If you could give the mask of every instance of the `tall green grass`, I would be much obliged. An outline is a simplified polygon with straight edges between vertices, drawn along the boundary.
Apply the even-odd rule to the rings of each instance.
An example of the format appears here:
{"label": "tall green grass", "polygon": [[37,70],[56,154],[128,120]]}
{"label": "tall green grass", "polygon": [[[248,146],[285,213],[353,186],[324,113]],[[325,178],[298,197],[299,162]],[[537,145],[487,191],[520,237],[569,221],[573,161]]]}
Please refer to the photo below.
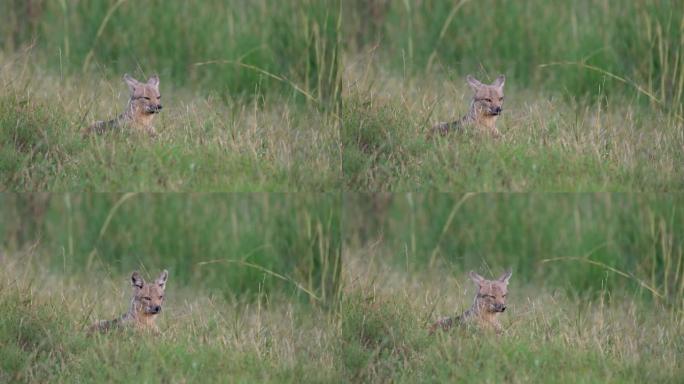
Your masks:
{"label": "tall green grass", "polygon": [[[679,194],[509,194],[378,193],[372,194],[346,194],[344,217],[344,261],[341,342],[337,353],[345,379],[358,382],[561,382],[680,382],[684,376],[680,362],[684,295],[684,244],[682,238],[684,202]],[[470,269],[495,278],[508,267],[514,271],[508,288],[507,311],[499,316],[504,331],[499,335],[474,327],[459,327],[429,336],[428,327],[439,318],[457,316],[470,307],[477,290],[466,274]]]}
{"label": "tall green grass", "polygon": [[[596,0],[549,2],[541,0],[521,1],[418,1],[351,1],[344,4],[346,48],[341,136],[344,147],[343,176],[346,188],[355,191],[551,191],[555,192],[632,191],[664,192],[682,189],[682,157],[684,108],[684,5],[677,1],[647,0],[621,3]],[[502,72],[506,77],[504,113],[496,124],[503,137],[494,141],[467,133],[450,135],[444,139],[426,140],[426,134],[436,122],[455,121],[467,111],[471,93],[464,80],[467,73],[489,82]]]}
{"label": "tall green grass", "polygon": [[280,91],[301,100],[310,99],[319,103],[338,102],[339,85],[340,7],[338,0],[313,1],[307,0],[282,2],[273,0],[243,1],[208,0],[197,4],[179,0],[155,0],[140,4],[134,1],[113,0],[83,2],[61,1],[6,2],[2,7],[8,22],[2,27],[9,38],[4,45],[5,50],[15,50],[32,43],[46,66],[65,74],[91,73],[95,71],[118,76],[125,72],[143,74],[159,73],[162,79],[167,79],[180,86],[190,86],[197,90],[215,91],[228,98],[237,95],[251,96]]}
{"label": "tall green grass", "polygon": [[662,192],[681,190],[684,136],[678,116],[641,105],[626,94],[607,96],[590,103],[581,98],[567,99],[552,90],[522,90],[512,79],[506,82],[504,112],[496,124],[503,137],[494,140],[472,128],[445,136],[427,137],[432,125],[440,121],[453,121],[466,114],[472,94],[461,76],[435,74],[398,76],[374,59],[363,58],[348,65],[345,74],[345,102],[342,110],[341,139],[343,145],[342,174],[346,188],[353,191],[415,191],[419,190],[500,192],[509,191],[585,192],[590,191],[626,192],[633,191]]}
{"label": "tall green grass", "polygon": [[335,343],[338,326],[334,313],[302,302],[285,290],[269,293],[262,291],[256,306],[238,294],[233,300],[213,294],[211,289],[191,288],[178,279],[169,278],[164,306],[157,323],[162,331],[158,334],[123,330],[107,334],[87,336],[85,328],[96,319],[111,319],[126,311],[130,295],[128,274],[108,277],[97,272],[65,275],[53,270],[49,271],[25,253],[15,254],[2,254],[3,267],[0,271],[0,339],[0,381],[25,383],[56,382],[126,382],[130,381],[157,382],[302,382],[302,376],[309,382],[329,382],[335,378],[337,369],[333,361]]}
{"label": "tall green grass", "polygon": [[684,201],[680,194],[648,194],[644,195],[616,194],[511,194],[456,194],[417,193],[413,194],[379,195],[353,194],[346,197],[345,222],[345,239],[352,252],[372,246],[371,251],[395,267],[410,272],[423,271],[427,268],[445,268],[457,277],[471,269],[494,275],[507,268],[512,268],[516,277],[522,281],[566,289],[574,294],[594,293],[604,291],[626,292],[679,308],[684,302],[684,238],[680,235],[684,230]]}
{"label": "tall green grass", "polygon": [[657,303],[647,303],[622,290],[603,290],[596,296],[567,294],[514,273],[509,286],[506,312],[500,315],[504,333],[499,335],[473,327],[457,328],[430,336],[426,328],[439,317],[458,315],[471,305],[475,288],[465,275],[454,275],[446,268],[433,268],[408,272],[385,257],[380,248],[371,245],[366,249],[345,250],[345,295],[340,308],[344,318],[340,332],[340,344],[337,355],[345,380],[356,382],[475,382],[546,383],[607,382],[636,383],[642,382],[675,383],[681,381],[684,371],[679,363],[682,353],[678,341],[682,336],[682,313],[676,308],[669,308]]}
{"label": "tall green grass", "polygon": [[224,100],[214,93],[203,95],[186,88],[176,88],[169,79],[160,82],[165,109],[153,122],[160,136],[153,138],[125,131],[83,138],[82,131],[96,120],[110,119],[121,113],[126,105],[128,90],[121,77],[75,76],[62,78],[32,62],[33,54],[7,57],[0,69],[0,190],[21,191],[63,191],[86,190],[109,192],[150,191],[336,191],[340,178],[340,149],[338,143],[338,119],[335,113],[322,112],[318,105],[293,102],[290,97],[273,93],[251,100],[239,97]]}
{"label": "tall green grass", "polygon": [[382,64],[415,76],[451,68],[463,75],[470,73],[493,76],[502,72],[522,88],[549,88],[575,96],[629,93],[654,103],[682,117],[684,88],[684,4],[675,0],[651,0],[624,2],[611,2],[600,0],[580,0],[550,3],[543,0],[517,1],[447,1],[441,0],[407,1],[391,1],[349,2],[345,3],[345,17],[349,19],[344,32],[349,39],[350,51],[362,53],[371,46]]}
{"label": "tall green grass", "polygon": [[47,195],[35,194],[0,195],[1,224],[4,248],[11,251],[30,249],[37,261],[55,271],[66,274],[101,273],[118,276],[139,268],[153,274],[166,267],[177,284],[215,290],[228,297],[254,297],[280,289],[306,301],[324,303],[337,295],[341,267],[339,199],[336,195],[311,194],[199,194],[195,195],[82,194]]}

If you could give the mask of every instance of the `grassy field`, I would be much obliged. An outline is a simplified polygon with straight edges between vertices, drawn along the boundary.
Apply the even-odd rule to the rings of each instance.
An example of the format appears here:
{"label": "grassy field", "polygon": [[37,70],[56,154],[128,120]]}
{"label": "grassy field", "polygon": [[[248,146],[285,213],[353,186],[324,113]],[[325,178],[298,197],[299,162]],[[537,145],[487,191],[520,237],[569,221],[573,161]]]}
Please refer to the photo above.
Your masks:
{"label": "grassy field", "polygon": [[[684,316],[684,273],[681,232],[681,198],[635,195],[494,195],[388,194],[348,197],[346,203],[343,284],[342,363],[349,378],[361,382],[648,382],[677,383],[684,377],[681,365]],[[470,306],[476,289],[466,274],[469,269],[494,278],[507,268],[513,268],[506,311],[501,317],[505,332],[500,336],[471,329],[459,329],[429,337],[426,328],[439,317],[459,314]]]}
{"label": "grassy field", "polygon": [[[684,383],[684,119],[684,3],[680,0],[607,1],[489,0],[146,0],[9,0],[0,2],[0,232],[0,382],[139,382],[408,383],[449,382]],[[470,328],[429,336],[426,328],[439,317],[457,315],[470,306],[475,289],[466,276],[470,269],[492,278],[509,268],[513,271],[501,336]],[[129,330],[89,337],[84,330],[95,321],[116,318],[129,308],[131,271],[138,270],[149,280],[164,269],[170,270],[159,335]],[[82,137],[83,128],[122,113],[129,99],[124,72],[142,80],[158,73],[164,109],[155,119],[156,138],[125,131]],[[464,79],[469,73],[486,83],[505,73],[505,105],[497,126],[502,135],[495,140],[469,129],[442,137],[426,137],[433,123],[456,120],[467,111],[472,94]]]}
{"label": "grassy field", "polygon": [[[211,0],[191,6],[182,1],[150,1],[145,8],[125,0],[79,2],[11,1],[0,6],[4,19],[0,30],[6,38],[0,48],[2,155],[2,190],[191,191],[398,191],[421,190],[458,191],[681,191],[684,186],[684,69],[684,6],[675,0],[648,0],[623,4],[594,0],[579,0],[553,4],[540,0],[522,2],[424,1],[258,1],[248,2]],[[125,71],[139,77],[159,72],[166,107],[157,123],[161,138],[150,140],[126,134],[83,141],[78,133],[92,121],[113,117],[124,108],[127,90],[120,80]],[[425,133],[434,122],[455,120],[468,109],[470,94],[463,80],[468,73],[490,82],[499,72],[507,75],[505,111],[498,126],[504,137],[496,141],[470,133],[427,141]]]}
{"label": "grassy field", "polygon": [[[338,308],[341,265],[339,197],[331,194],[237,194],[4,194],[0,196],[0,232],[2,236],[0,282],[0,382],[189,382],[193,381],[238,382],[300,382],[303,375],[313,382],[331,382],[337,376],[335,339],[341,329]],[[139,269],[148,280],[163,268],[170,270],[165,303],[159,324],[162,335],[129,332],[87,337],[84,330],[97,319],[113,319],[128,310],[131,272]]]}
{"label": "grassy field", "polygon": [[454,274],[442,269],[428,269],[420,273],[407,273],[403,269],[386,265],[372,250],[354,251],[345,256],[345,281],[353,282],[347,285],[342,307],[345,314],[341,332],[343,342],[341,360],[346,377],[355,382],[478,382],[543,383],[551,381],[560,383],[595,382],[636,383],[645,382],[680,383],[684,375],[680,362],[684,353],[681,346],[683,323],[681,311],[636,299],[626,292],[603,291],[598,297],[589,298],[551,289],[540,282],[527,281],[514,273],[509,288],[508,309],[502,316],[503,334],[499,336],[472,329],[464,329],[428,336],[427,327],[439,317],[456,315],[470,306],[474,293],[474,287],[464,274]]}
{"label": "grassy field", "polygon": [[534,91],[511,88],[507,92],[504,116],[496,123],[503,137],[494,139],[473,131],[428,139],[426,135],[431,126],[440,121],[454,121],[466,113],[472,96],[463,79],[428,75],[415,79],[400,79],[369,69],[371,73],[358,76],[373,79],[370,84],[356,78],[350,79],[342,115],[343,122],[342,139],[344,144],[343,171],[345,189],[355,191],[480,191],[484,192],[515,191],[575,192],[598,191],[681,191],[684,187],[684,176],[681,165],[684,161],[682,124],[678,119],[615,97],[604,102],[586,103],[565,99],[552,91]]}
{"label": "grassy field", "polygon": [[[244,2],[207,1],[198,6],[182,1],[152,1],[141,7],[128,1],[64,2],[7,2],[0,6],[4,20],[0,30],[6,38],[0,48],[0,148],[0,189],[14,191],[298,191],[337,191],[341,184],[341,150],[339,139],[340,74],[338,60],[340,11],[338,3],[302,0],[297,2],[258,1]],[[129,94],[121,78],[125,72],[141,79],[158,72],[165,109],[154,124],[161,135],[155,139],[124,133],[83,140],[80,132],[94,121],[113,118],[124,110]]]}
{"label": "grassy field", "polygon": [[354,251],[346,257],[345,290],[334,311],[305,304],[282,293],[263,294],[257,302],[223,298],[201,289],[189,288],[170,278],[164,310],[160,319],[161,335],[126,333],[88,337],[82,331],[91,319],[114,317],[126,309],[129,292],[127,275],[107,276],[92,274],[65,275],[26,265],[29,254],[3,254],[3,268],[0,272],[0,340],[1,344],[0,377],[4,382],[129,382],[184,382],[201,380],[207,382],[428,382],[547,382],[551,371],[556,382],[638,382],[677,383],[683,376],[681,365],[682,315],[671,309],[637,300],[627,295],[606,292],[593,299],[573,296],[513,277],[508,309],[503,320],[506,331],[502,337],[463,331],[428,337],[425,327],[438,314],[450,314],[469,305],[472,291],[464,277],[435,269],[411,274],[383,263],[382,259]]}
{"label": "grassy field", "polygon": [[[349,2],[345,14],[352,15],[344,33],[350,41],[345,52],[342,124],[344,186],[349,190],[362,191],[666,191],[683,189],[684,102],[684,49],[682,44],[684,9],[680,1],[648,1],[621,3],[587,0],[551,3],[541,0],[520,2],[482,1],[396,1]],[[497,141],[470,133],[427,141],[426,132],[435,122],[456,120],[467,111],[472,95],[464,80],[467,73],[490,83],[500,72],[506,75],[504,114],[497,125],[504,136]]]}
{"label": "grassy field", "polygon": [[320,113],[315,107],[291,102],[281,95],[264,96],[249,102],[241,98],[223,102],[216,96],[203,96],[166,84],[162,78],[161,89],[165,107],[154,123],[160,135],[154,138],[130,132],[112,133],[83,139],[81,131],[95,120],[112,118],[122,112],[128,100],[128,89],[120,78],[60,79],[52,75],[33,73],[23,81],[15,79],[18,72],[5,70],[3,88],[0,100],[1,147],[0,164],[0,189],[12,191],[238,191],[333,191],[340,183],[340,153],[336,118]]}
{"label": "grassy field", "polygon": [[216,295],[207,290],[188,287],[171,274],[166,292],[167,299],[158,323],[163,331],[160,335],[126,332],[88,337],[84,330],[90,321],[117,317],[127,310],[130,292],[129,275],[76,274],[66,275],[27,266],[30,254],[3,254],[0,275],[0,347],[0,381],[36,383],[43,382],[270,382],[300,382],[303,376],[310,382],[335,382],[336,372],[334,343],[340,327],[338,315],[319,306],[306,304],[285,293],[262,293],[257,301],[247,301],[237,292],[232,299]]}
{"label": "grassy field", "polygon": [[[2,194],[0,230],[3,235],[0,278],[0,380],[21,382],[124,381],[134,379],[153,382],[207,380],[286,382],[430,382],[445,381],[486,382],[546,382],[550,371],[559,382],[680,382],[684,317],[684,258],[682,196],[654,194],[344,194],[78,194]],[[426,327],[439,316],[457,314],[468,306],[474,292],[464,273],[471,268],[489,277],[507,268],[514,269],[502,336],[465,329],[429,337]],[[170,271],[165,308],[160,322],[161,336],[126,332],[87,338],[83,329],[94,320],[113,318],[126,310],[131,270],[138,269],[150,277],[164,267]]]}
{"label": "grassy field", "polygon": [[138,268],[153,272],[166,267],[176,283],[217,291],[228,297],[238,291],[241,297],[253,297],[262,292],[290,290],[304,301],[324,302],[334,296],[338,290],[340,271],[340,198],[333,194],[157,194],[86,194],[0,194],[0,231],[3,235],[3,247],[9,254],[20,253],[29,248],[40,256],[36,259],[48,270],[66,274],[101,273],[111,277],[125,275]]}

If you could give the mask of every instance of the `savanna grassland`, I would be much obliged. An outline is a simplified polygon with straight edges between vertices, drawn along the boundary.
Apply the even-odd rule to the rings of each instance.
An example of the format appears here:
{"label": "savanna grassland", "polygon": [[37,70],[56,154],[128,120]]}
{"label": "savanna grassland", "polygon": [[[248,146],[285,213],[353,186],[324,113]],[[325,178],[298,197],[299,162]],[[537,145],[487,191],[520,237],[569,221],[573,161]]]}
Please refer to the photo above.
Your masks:
{"label": "savanna grassland", "polygon": [[[405,383],[444,382],[684,383],[684,89],[684,2],[677,0],[569,0],[201,0],[9,0],[0,2],[0,250],[0,382],[142,382]],[[501,336],[468,327],[428,336],[427,327],[438,318],[460,314],[472,301],[475,289],[466,276],[470,269],[492,279],[508,268],[513,271]],[[164,268],[170,272],[158,334],[125,330],[89,336],[85,331],[93,321],[116,318],[129,308],[133,270],[150,280]],[[126,130],[84,137],[81,132],[94,121],[115,118],[130,100],[124,72],[142,81],[158,73],[164,110],[155,118],[156,138]],[[456,120],[467,111],[472,93],[464,79],[469,73],[486,83],[505,73],[505,101],[496,139],[469,128],[444,136],[426,137],[433,123]]]}
{"label": "savanna grassland", "polygon": [[[593,0],[546,2],[415,0],[248,2],[211,0],[200,3],[154,0],[141,7],[127,0],[79,2],[34,0],[3,2],[0,111],[2,130],[1,186],[4,190],[189,191],[326,191],[344,189],[356,191],[679,191],[683,188],[684,109],[684,7],[679,1],[655,0],[622,3]],[[153,141],[125,133],[83,140],[79,132],[92,121],[114,117],[126,106],[127,90],[121,79],[123,72],[142,78],[159,73],[165,108],[156,124],[161,137]],[[426,132],[434,122],[455,120],[467,110],[471,93],[463,80],[468,73],[488,82],[501,72],[506,75],[504,114],[497,125],[504,136],[497,141],[471,132],[428,140]]]}
{"label": "savanna grassland", "polygon": [[[6,194],[2,196],[0,296],[0,377],[3,381],[34,382],[216,381],[223,382],[548,382],[551,371],[555,382],[680,382],[684,374],[681,369],[684,289],[681,196],[605,194],[592,195],[502,194],[345,194],[343,202],[338,195],[272,194]],[[509,267],[513,270],[502,336],[465,328],[429,337],[426,327],[439,316],[456,314],[468,307],[474,291],[464,272],[472,268],[489,277]],[[135,268],[152,277],[165,267],[170,271],[159,335],[126,331],[88,337],[84,330],[93,320],[113,318],[125,311],[130,293],[130,273]]]}
{"label": "savanna grassland", "polygon": [[[678,383],[684,378],[681,360],[684,355],[684,243],[680,234],[684,226],[681,196],[652,196],[616,194],[580,195],[527,194],[523,195],[414,193],[410,194],[353,194],[346,197],[343,283],[342,364],[348,377],[358,382],[483,382],[540,383],[649,382]],[[501,315],[504,331],[501,335],[470,329],[457,329],[428,336],[427,326],[442,316],[455,316],[470,307],[476,290],[466,273],[471,269],[494,279],[510,267],[513,273],[508,289],[507,310]]]}
{"label": "savanna grassland", "polygon": [[[303,375],[311,382],[331,382],[339,375],[335,360],[340,321],[337,309],[341,270],[339,196],[256,194],[244,195],[123,194],[13,195],[0,196],[2,241],[0,283],[0,382],[300,382]],[[165,267],[170,273],[159,323],[160,335],[125,331],[87,337],[85,328],[96,319],[112,319],[127,311],[131,293],[130,273],[137,268],[148,280]]]}
{"label": "savanna grassland", "polygon": [[[148,1],[143,7],[133,1],[7,1],[0,5],[2,41],[0,45],[0,189],[12,191],[296,191],[331,191],[341,184],[341,147],[339,143],[340,67],[340,7],[337,1],[204,1],[199,4],[178,0]],[[143,81],[154,72],[160,75],[164,109],[154,123],[160,136],[154,139],[127,132],[119,132],[83,140],[81,131],[94,121],[110,119],[123,112],[129,97],[121,76],[126,72]]]}
{"label": "savanna grassland", "polygon": [[[347,42],[344,59],[342,128],[344,185],[348,190],[363,191],[680,191],[684,186],[684,11],[683,2],[653,0],[622,2],[595,0],[562,1],[406,1],[347,2],[343,32]],[[472,93],[464,80],[468,73],[489,84],[499,74],[506,74],[504,111],[497,124],[503,136],[497,141],[471,131],[428,140],[425,135],[436,122],[456,120],[468,110]]]}

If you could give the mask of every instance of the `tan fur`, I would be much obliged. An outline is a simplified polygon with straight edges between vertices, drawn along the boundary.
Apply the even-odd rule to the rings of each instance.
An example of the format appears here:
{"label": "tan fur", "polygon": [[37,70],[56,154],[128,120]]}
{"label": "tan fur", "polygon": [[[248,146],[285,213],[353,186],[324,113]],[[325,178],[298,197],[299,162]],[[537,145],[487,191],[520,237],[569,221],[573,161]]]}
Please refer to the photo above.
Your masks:
{"label": "tan fur", "polygon": [[132,327],[136,329],[149,330],[159,332],[155,321],[161,310],[164,300],[164,293],[168,276],[168,271],[164,270],[156,280],[152,283],[146,283],[140,274],[136,271],[131,274],[131,283],[134,292],[128,312],[116,319],[99,321],[91,325],[89,332],[106,332],[114,328]]}
{"label": "tan fur", "polygon": [[429,333],[432,334],[438,329],[448,330],[455,324],[459,324],[463,325],[471,323],[476,325],[483,329],[490,329],[499,333],[503,330],[498,319],[499,315],[506,309],[507,288],[512,272],[508,271],[495,280],[488,280],[472,271],[468,275],[476,285],[478,290],[471,308],[466,311],[461,315],[454,318],[450,317],[443,318],[434,323],[429,329]]}
{"label": "tan fur", "polygon": [[120,130],[129,127],[137,131],[144,132],[152,136],[156,136],[156,131],[152,123],[155,115],[162,110],[161,97],[159,90],[159,77],[156,75],[151,76],[146,83],[141,83],[126,73],[123,78],[128,86],[131,93],[130,97],[126,110],[120,115],[114,119],[107,121],[98,121],[87,128],[84,132],[84,136],[94,133],[101,134],[109,130]]}
{"label": "tan fur", "polygon": [[484,132],[496,137],[500,137],[500,134],[496,127],[496,122],[498,117],[503,111],[503,104],[504,98],[503,89],[505,82],[505,76],[501,75],[490,85],[484,84],[479,81],[470,75],[467,75],[467,81],[474,93],[468,113],[460,119],[450,123],[442,122],[434,125],[428,134],[429,137],[436,132],[444,136],[451,131],[461,130],[469,126],[473,126]]}

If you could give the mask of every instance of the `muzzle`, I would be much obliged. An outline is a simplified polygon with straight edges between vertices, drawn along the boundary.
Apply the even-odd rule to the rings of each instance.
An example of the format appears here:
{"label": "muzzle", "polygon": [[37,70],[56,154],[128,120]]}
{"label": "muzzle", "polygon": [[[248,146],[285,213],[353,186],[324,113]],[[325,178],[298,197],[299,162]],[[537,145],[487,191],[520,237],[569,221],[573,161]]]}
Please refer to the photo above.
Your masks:
{"label": "muzzle", "polygon": [[148,307],[146,312],[149,314],[159,314],[157,313],[161,312],[161,306],[157,306],[152,306]]}
{"label": "muzzle", "polygon": [[162,108],[162,105],[161,104],[157,105],[145,106],[145,111],[150,114],[155,114],[160,112]]}

